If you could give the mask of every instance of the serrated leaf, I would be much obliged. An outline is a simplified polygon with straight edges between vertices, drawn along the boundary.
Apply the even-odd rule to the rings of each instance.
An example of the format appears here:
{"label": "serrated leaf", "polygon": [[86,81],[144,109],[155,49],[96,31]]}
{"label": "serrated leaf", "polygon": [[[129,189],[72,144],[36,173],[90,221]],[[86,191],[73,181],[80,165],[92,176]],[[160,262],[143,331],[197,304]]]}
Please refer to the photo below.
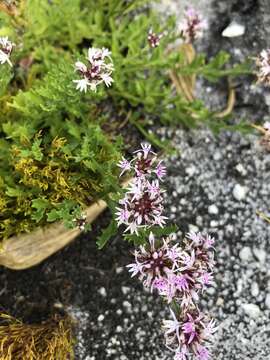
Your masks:
{"label": "serrated leaf", "polygon": [[36,211],[32,213],[31,218],[37,222],[39,222],[43,217],[45,213],[45,212],[50,205],[47,199],[44,199],[41,198],[37,199],[33,199],[32,202],[32,206],[35,210]]}

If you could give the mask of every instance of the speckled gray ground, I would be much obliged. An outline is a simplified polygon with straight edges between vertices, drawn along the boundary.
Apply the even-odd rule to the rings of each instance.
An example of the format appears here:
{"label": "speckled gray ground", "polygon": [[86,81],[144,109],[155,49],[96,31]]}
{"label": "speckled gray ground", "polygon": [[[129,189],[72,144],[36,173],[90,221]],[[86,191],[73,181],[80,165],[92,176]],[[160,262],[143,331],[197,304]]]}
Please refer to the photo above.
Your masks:
{"label": "speckled gray ground", "polygon": [[[261,150],[256,135],[245,136],[224,131],[216,137],[205,129],[188,132],[178,129],[173,140],[178,153],[167,159],[168,177],[164,185],[167,189],[166,206],[170,220],[179,226],[179,238],[188,230],[199,230],[212,233],[217,240],[216,250],[217,266],[215,277],[216,285],[206,293],[201,305],[217,319],[219,327],[213,346],[213,360],[270,360],[270,226],[256,216],[256,210],[269,211],[270,178],[270,156]],[[55,309],[65,308],[77,321],[78,337],[76,360],[172,360],[172,355],[165,350],[160,327],[161,319],[168,316],[168,311],[159,298],[145,291],[138,281],[130,278],[124,266],[133,259],[130,254],[132,248],[123,242],[119,233],[102,253],[97,250],[94,243],[96,235],[108,220],[106,212],[95,225],[92,234],[81,237],[65,249],[33,269],[19,272],[0,269],[0,279],[2,286],[0,303],[2,308],[16,316],[38,321],[46,317]],[[231,52],[235,61],[250,55],[254,56],[269,40],[264,36],[264,22],[260,22],[265,5],[263,1],[247,0],[207,0],[194,2],[209,16],[210,26],[203,43],[197,45],[212,55],[223,47]],[[237,103],[234,121],[243,118],[248,121],[268,119],[270,102],[269,92],[261,87],[254,86],[251,79],[240,81],[237,92]],[[196,94],[214,108],[223,107],[224,93],[199,80]],[[242,38],[223,39],[220,34],[233,18],[246,26],[246,33]],[[186,2],[171,0],[174,11],[181,10]],[[160,137],[172,138],[172,133],[165,129],[159,129]]]}

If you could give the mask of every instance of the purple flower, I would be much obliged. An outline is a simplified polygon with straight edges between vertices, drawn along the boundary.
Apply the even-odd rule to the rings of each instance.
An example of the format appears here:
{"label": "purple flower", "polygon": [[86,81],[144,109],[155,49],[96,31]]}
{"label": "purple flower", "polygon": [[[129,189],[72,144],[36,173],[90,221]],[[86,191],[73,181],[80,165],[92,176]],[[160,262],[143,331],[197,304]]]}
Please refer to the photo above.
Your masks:
{"label": "purple flower", "polygon": [[150,182],[144,178],[134,178],[126,192],[124,198],[119,201],[120,208],[117,208],[116,218],[118,225],[125,224],[127,227],[125,231],[138,234],[138,229],[144,227],[144,228],[156,225],[163,227],[165,223],[166,218],[163,214],[164,207],[163,206],[163,195],[164,191],[160,189],[158,181]]}
{"label": "purple flower", "polygon": [[147,37],[150,47],[155,48],[159,46],[161,38],[165,35],[162,33],[158,34],[154,33],[152,29],[150,29],[148,33],[148,37]]}
{"label": "purple flower", "polygon": [[184,273],[184,275],[178,275],[174,276],[173,281],[174,285],[177,290],[183,291],[187,291],[189,288],[189,282],[187,277]]}
{"label": "purple flower", "polygon": [[154,180],[156,177],[158,180],[162,180],[166,174],[166,167],[162,163],[162,161],[158,161],[156,153],[151,150],[151,145],[146,143],[142,143],[140,149],[134,152],[134,157],[130,162],[123,157],[121,161],[120,161],[118,165],[122,170],[120,176],[127,171],[133,171],[136,178],[148,178],[148,179],[152,178]]}
{"label": "purple flower", "polygon": [[118,163],[118,165],[122,170],[120,174],[120,176],[122,176],[124,172],[132,170],[131,169],[131,163],[123,157],[122,156],[122,160]]}
{"label": "purple flower", "polygon": [[191,43],[196,39],[201,38],[203,34],[203,31],[207,28],[207,24],[206,20],[204,20],[200,14],[196,12],[196,10],[190,7],[188,8],[187,8],[184,14],[184,20],[180,25],[180,33],[183,38],[187,43]]}
{"label": "purple flower", "polygon": [[0,37],[0,64],[3,64],[7,62],[11,67],[12,65],[12,64],[10,60],[10,56],[15,45],[16,44],[14,44],[8,40],[8,37]]}
{"label": "purple flower", "polygon": [[166,292],[168,288],[168,280],[166,278],[162,277],[157,277],[159,278],[155,278],[152,283],[152,288],[159,290],[157,291],[160,292],[164,292],[164,291]]}
{"label": "purple flower", "polygon": [[75,71],[81,75],[81,79],[72,81],[77,84],[76,89],[86,92],[89,87],[91,91],[96,91],[99,84],[104,83],[107,87],[111,86],[113,80],[111,76],[114,69],[111,57],[110,58],[111,53],[108,49],[104,48],[100,49],[96,48],[89,48],[87,59],[89,64],[86,65],[78,60],[75,64]]}
{"label": "purple flower", "polygon": [[[182,246],[173,243],[174,240],[172,236],[163,239],[156,242],[152,233],[149,237],[149,245],[141,246],[136,253],[136,262],[142,265],[140,274],[140,278],[144,285],[152,290],[156,290],[160,296],[164,297],[169,304],[173,300],[183,308],[187,308],[199,301],[199,295],[203,292],[206,287],[211,285],[213,277],[211,272],[214,264],[212,250],[207,248],[204,240],[208,237],[197,234],[193,234],[192,239],[186,239]],[[194,241],[195,237],[202,241]]]}
{"label": "purple flower", "polygon": [[[168,244],[164,244],[160,245],[156,242],[153,234],[151,233],[149,237],[149,243],[146,245],[141,245],[135,252],[135,258],[136,264],[140,266],[140,278],[143,283],[145,287],[152,289],[156,289],[160,292],[166,292],[166,295],[169,291],[170,281],[168,274],[172,265],[172,263],[167,255],[167,250]],[[131,263],[128,267],[132,268]]]}
{"label": "purple flower", "polygon": [[202,284],[203,286],[207,286],[211,285],[213,281],[213,277],[212,273],[206,272],[202,272],[200,276],[199,280]]}
{"label": "purple flower", "polygon": [[188,335],[188,340],[187,344],[190,344],[192,342],[196,335],[196,326],[194,320],[190,314],[187,314],[188,319],[189,320],[182,325],[182,329],[184,334]]}
{"label": "purple flower", "polygon": [[267,85],[270,85],[270,49],[265,49],[267,50],[262,50],[258,57],[256,59],[256,64],[258,68],[257,77],[258,77],[258,81]]}
{"label": "purple flower", "polygon": [[174,359],[186,359],[190,356],[194,355],[198,359],[205,360],[209,359],[210,355],[206,346],[211,340],[212,333],[206,334],[205,330],[212,321],[207,316],[200,312],[197,308],[193,308],[190,313],[180,310],[179,314],[177,314],[170,309],[171,316],[173,317],[173,320],[164,320],[163,325],[166,343],[168,348],[175,353]]}
{"label": "purple flower", "polygon": [[198,350],[197,351],[196,358],[199,360],[209,360],[210,358],[210,354],[208,349],[202,346],[199,346]]}
{"label": "purple flower", "polygon": [[161,180],[166,176],[166,168],[162,163],[162,161],[160,161],[157,165],[155,172],[158,178]]}
{"label": "purple flower", "polygon": [[188,355],[186,347],[181,348],[183,349],[177,349],[174,356],[174,360],[186,360]]}
{"label": "purple flower", "polygon": [[151,149],[151,145],[143,142],[140,149],[134,152],[135,156],[130,162],[124,158],[122,158],[118,165],[122,170],[120,176],[127,171],[134,171],[134,177],[127,190],[124,197],[119,202],[120,207],[116,209],[119,211],[116,213],[118,225],[124,224],[127,226],[126,231],[138,234],[139,228],[144,228],[156,225],[162,227],[164,226],[166,218],[163,214],[163,196],[164,190],[161,189],[158,179],[164,175],[165,167],[157,173],[156,168],[161,166],[161,161],[156,165],[157,159],[156,155]]}

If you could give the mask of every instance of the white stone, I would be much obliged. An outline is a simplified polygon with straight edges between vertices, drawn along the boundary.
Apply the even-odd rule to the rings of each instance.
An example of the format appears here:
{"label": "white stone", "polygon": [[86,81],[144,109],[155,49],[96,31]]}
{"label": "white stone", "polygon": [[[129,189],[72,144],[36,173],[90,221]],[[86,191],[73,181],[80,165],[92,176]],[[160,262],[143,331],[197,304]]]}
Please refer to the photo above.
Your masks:
{"label": "white stone", "polygon": [[121,314],[122,316],[122,312],[123,313],[121,309],[118,309],[116,312],[116,314],[120,316]]}
{"label": "white stone", "polygon": [[185,169],[186,174],[191,177],[195,174],[196,170],[196,167],[193,165]]}
{"label": "white stone", "polygon": [[269,293],[267,294],[266,295],[265,301],[265,305],[269,310],[270,308],[270,293]]}
{"label": "white stone", "polygon": [[215,152],[213,156],[213,158],[216,162],[217,161],[221,160],[222,156],[220,152]]}
{"label": "white stone", "polygon": [[116,271],[116,274],[121,274],[123,271],[123,267],[117,267],[115,271]]}
{"label": "white stone", "polygon": [[102,315],[99,315],[97,319],[99,321],[97,322],[102,322],[104,319],[105,318],[104,315],[100,314]]}
{"label": "white stone", "polygon": [[218,207],[214,204],[213,204],[209,206],[208,209],[208,213],[211,214],[215,215],[219,213],[219,211]]}
{"label": "white stone", "polygon": [[254,319],[260,316],[261,312],[259,306],[255,304],[249,303],[247,304],[242,304],[241,306],[243,309],[245,313],[245,314]]}
{"label": "white stone", "polygon": [[259,294],[259,287],[257,283],[258,282],[253,282],[251,286],[251,293],[253,297],[257,297]]}
{"label": "white stone", "polygon": [[257,248],[253,248],[253,251],[254,255],[257,259],[258,260],[259,260],[261,264],[264,264],[266,259],[266,254],[265,250]]}
{"label": "white stone", "polygon": [[199,230],[199,228],[195,225],[191,224],[187,225],[189,226],[189,232],[198,232]]}
{"label": "white stone", "polygon": [[101,287],[98,291],[98,292],[102,297],[106,297],[107,295],[106,289],[103,287]]}
{"label": "white stone", "polygon": [[216,302],[216,305],[219,306],[223,306],[224,304],[224,299],[220,297],[219,297]]}
{"label": "white stone", "polygon": [[218,226],[219,224],[219,222],[214,220],[211,220],[210,223],[210,227],[214,227],[213,228]]}
{"label": "white stone", "polygon": [[241,163],[237,164],[235,168],[236,168],[236,169],[241,175],[245,176],[247,173],[247,171]]}
{"label": "white stone", "polygon": [[236,184],[234,187],[233,191],[233,195],[236,200],[241,201],[244,199],[245,199],[246,195],[248,189],[246,187],[239,185],[241,184]]}
{"label": "white stone", "polygon": [[130,302],[126,301],[124,301],[123,304],[124,307],[127,308],[131,308],[132,306]]}
{"label": "white stone", "polygon": [[245,26],[234,21],[233,21],[223,30],[222,35],[224,37],[238,37],[244,35],[245,31]]}
{"label": "white stone", "polygon": [[240,259],[244,262],[246,262],[252,259],[252,253],[250,248],[248,247],[244,247],[240,250],[239,255]]}
{"label": "white stone", "polygon": [[123,294],[126,295],[130,292],[130,288],[125,286],[122,286],[121,289]]}

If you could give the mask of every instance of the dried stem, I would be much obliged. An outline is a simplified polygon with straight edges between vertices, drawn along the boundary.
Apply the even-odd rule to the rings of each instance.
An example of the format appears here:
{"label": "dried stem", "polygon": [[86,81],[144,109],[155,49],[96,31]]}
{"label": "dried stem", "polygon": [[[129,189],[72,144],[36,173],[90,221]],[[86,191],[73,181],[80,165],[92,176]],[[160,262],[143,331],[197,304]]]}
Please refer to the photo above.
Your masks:
{"label": "dried stem", "polygon": [[71,319],[69,317],[61,318],[57,316],[50,320],[38,325],[34,324],[30,325],[21,322],[6,314],[0,314],[0,346],[1,360],[69,360],[74,359],[73,348],[72,328],[73,326]]}

